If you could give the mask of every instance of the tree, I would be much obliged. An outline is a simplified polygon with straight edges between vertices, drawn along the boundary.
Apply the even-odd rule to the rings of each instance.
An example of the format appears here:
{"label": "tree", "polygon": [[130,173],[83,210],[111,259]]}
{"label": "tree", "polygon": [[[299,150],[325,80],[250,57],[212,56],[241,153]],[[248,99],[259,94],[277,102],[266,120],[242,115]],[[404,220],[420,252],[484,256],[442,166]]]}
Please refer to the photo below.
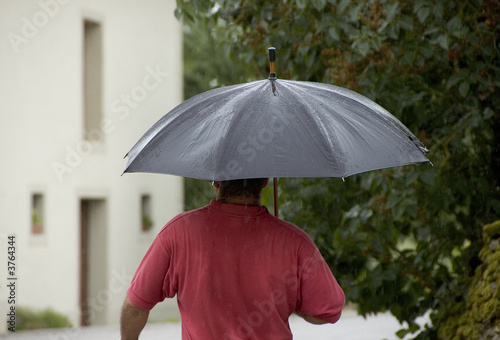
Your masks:
{"label": "tree", "polygon": [[361,314],[388,310],[401,321],[407,321],[410,326],[399,335],[416,330],[415,319],[430,309],[434,325],[416,335],[418,339],[435,339],[440,322],[451,312],[447,309],[451,302],[464,301],[471,278],[478,263],[482,226],[497,219],[500,214],[500,98],[498,94],[500,82],[500,4],[490,0],[452,0],[436,3],[426,0],[338,0],[262,1],[258,0],[178,1],[177,15],[203,22],[215,31],[218,46],[249,75],[266,76],[267,59],[267,46],[277,47],[277,78],[320,81],[350,88],[371,98],[393,113],[428,146],[433,166],[415,166],[372,172],[347,178],[345,183],[335,179],[292,179],[281,181],[282,216],[303,227],[314,239],[344,288],[348,299],[356,303]]}

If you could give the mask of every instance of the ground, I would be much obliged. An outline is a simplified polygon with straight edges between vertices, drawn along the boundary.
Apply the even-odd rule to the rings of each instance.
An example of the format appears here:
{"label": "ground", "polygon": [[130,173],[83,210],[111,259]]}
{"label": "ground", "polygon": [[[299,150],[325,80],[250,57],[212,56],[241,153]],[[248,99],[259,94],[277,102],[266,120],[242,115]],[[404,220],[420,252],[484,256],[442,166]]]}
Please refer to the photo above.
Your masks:
{"label": "ground", "polygon": [[[294,316],[290,317],[290,324],[295,340],[380,340],[384,339],[391,340],[400,340],[394,333],[401,327],[396,319],[389,314],[381,314],[365,318],[358,316],[354,310],[346,309],[338,323],[318,326],[309,324],[298,317]],[[106,326],[104,327],[90,327],[79,329],[46,330],[42,331],[29,331],[10,333],[5,336],[0,336],[0,339],[25,340],[37,340],[41,339],[54,340],[85,340],[89,339],[100,340],[119,339],[119,331],[118,326]],[[175,340],[181,340],[181,330],[180,323],[165,323],[163,324],[148,324],[141,335],[140,340],[168,339]]]}

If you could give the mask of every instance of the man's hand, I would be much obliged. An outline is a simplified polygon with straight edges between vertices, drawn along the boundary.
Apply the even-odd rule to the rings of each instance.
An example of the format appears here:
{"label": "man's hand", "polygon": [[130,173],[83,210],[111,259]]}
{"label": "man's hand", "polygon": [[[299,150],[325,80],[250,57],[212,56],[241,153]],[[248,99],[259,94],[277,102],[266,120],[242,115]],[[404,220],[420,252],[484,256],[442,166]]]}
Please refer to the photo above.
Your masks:
{"label": "man's hand", "polygon": [[306,321],[312,324],[319,325],[329,323],[326,321],[322,320],[310,315],[306,315],[298,312],[299,311],[295,311],[295,315],[296,314],[301,317]]}
{"label": "man's hand", "polygon": [[120,326],[121,332],[121,340],[138,340],[139,335],[144,327],[148,319],[149,311],[141,309],[133,304],[127,297],[124,302],[122,309]]}

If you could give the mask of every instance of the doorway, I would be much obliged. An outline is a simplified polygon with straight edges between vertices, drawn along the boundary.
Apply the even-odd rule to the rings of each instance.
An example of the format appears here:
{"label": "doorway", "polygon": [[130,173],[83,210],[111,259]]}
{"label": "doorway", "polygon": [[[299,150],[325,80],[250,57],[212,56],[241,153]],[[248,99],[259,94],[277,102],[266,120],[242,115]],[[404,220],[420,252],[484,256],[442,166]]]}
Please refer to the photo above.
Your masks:
{"label": "doorway", "polygon": [[80,202],[80,293],[79,302],[81,315],[80,322],[81,326],[100,325],[106,324],[108,305],[107,274],[107,208],[105,199],[82,199]]}

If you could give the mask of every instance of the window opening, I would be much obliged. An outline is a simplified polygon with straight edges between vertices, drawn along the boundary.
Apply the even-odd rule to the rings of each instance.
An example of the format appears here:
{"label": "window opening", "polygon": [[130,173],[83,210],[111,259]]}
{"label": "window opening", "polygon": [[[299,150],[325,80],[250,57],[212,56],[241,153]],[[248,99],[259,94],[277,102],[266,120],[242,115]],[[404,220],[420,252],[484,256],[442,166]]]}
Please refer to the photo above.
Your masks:
{"label": "window opening", "polygon": [[141,230],[144,231],[149,231],[153,226],[153,222],[151,212],[151,200],[150,195],[142,195],[141,198]]}
{"label": "window opening", "polygon": [[103,143],[104,135],[101,129],[102,113],[102,46],[102,29],[101,24],[91,21],[85,20],[84,23],[83,54],[83,62],[84,118],[84,139],[88,140],[94,143]]}
{"label": "window opening", "polygon": [[32,215],[31,216],[31,234],[39,234],[43,233],[44,229],[44,199],[43,194],[36,193],[32,195],[31,210]]}

